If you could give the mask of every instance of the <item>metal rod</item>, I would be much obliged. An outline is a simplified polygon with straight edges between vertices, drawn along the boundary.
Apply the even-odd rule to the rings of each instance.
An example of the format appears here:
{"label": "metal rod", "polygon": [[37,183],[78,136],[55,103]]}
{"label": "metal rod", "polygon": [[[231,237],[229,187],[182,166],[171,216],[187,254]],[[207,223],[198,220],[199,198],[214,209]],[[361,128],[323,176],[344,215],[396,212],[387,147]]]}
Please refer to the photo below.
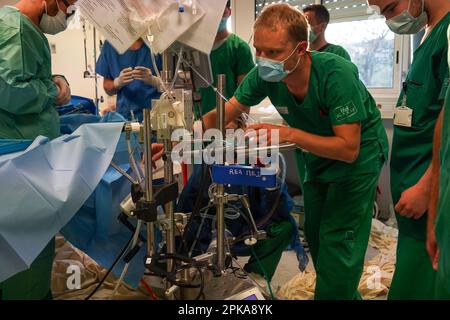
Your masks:
{"label": "metal rod", "polygon": [[[218,185],[216,195],[215,193],[216,203],[217,239],[217,262],[218,268],[222,273],[225,269],[225,216],[224,212],[225,208],[226,196],[224,190],[224,185]],[[217,103],[217,112],[216,121],[217,127],[222,133],[222,137],[225,137],[225,102],[222,97],[225,93],[226,75],[220,74],[217,78],[218,89],[216,101]],[[223,155],[221,159],[224,159]]]}
{"label": "metal rod", "polygon": [[[174,204],[175,203],[171,202],[165,205],[165,211],[166,217],[168,221],[168,229],[166,232],[166,243],[167,253],[171,254],[175,253],[175,225],[174,208]],[[174,181],[173,174],[173,164],[171,156],[172,148],[172,143],[169,137],[163,140],[164,151],[164,175],[166,184],[172,183]],[[162,53],[162,79],[165,84],[169,85],[172,80],[172,72],[170,69],[170,56],[169,50]],[[167,271],[172,271],[173,267],[173,260],[167,260]],[[172,128],[165,128],[162,130],[172,130]]]}
{"label": "metal rod", "polygon": [[145,164],[144,168],[145,174],[145,193],[146,201],[149,202],[153,200],[152,177],[152,160],[151,137],[152,133],[151,126],[151,113],[150,109],[145,108],[147,109],[143,109],[144,127],[144,158]]}
{"label": "metal rod", "polygon": [[110,162],[111,166],[121,174],[133,184],[139,183],[131,177],[127,172],[122,169],[116,164],[114,162]]}
{"label": "metal rod", "polygon": [[[147,108],[143,109],[144,127],[144,156],[145,164],[144,168],[145,174],[145,199],[147,203],[153,201],[153,190],[152,179],[153,181],[152,173],[152,154],[151,143],[152,139],[151,120],[151,110]],[[153,230],[153,223],[147,223],[147,253],[150,258],[153,254],[154,237]]]}
{"label": "metal rod", "polygon": [[95,89],[95,101],[96,111],[96,115],[99,115],[99,103],[98,84],[98,76],[96,71],[97,57],[97,42],[96,44],[97,38],[96,33],[96,29],[94,26],[93,30],[94,46],[94,69]]}
{"label": "metal rod", "polygon": [[[175,226],[174,205],[173,201],[172,201],[165,205],[165,211],[167,219],[169,224],[166,236],[167,253],[171,254],[175,253]],[[165,184],[173,183],[174,179],[173,174],[173,164],[171,156],[172,148],[172,144],[170,140],[163,140],[164,147],[165,161],[164,166]],[[167,266],[167,270],[171,272],[173,265],[173,261],[168,259]]]}

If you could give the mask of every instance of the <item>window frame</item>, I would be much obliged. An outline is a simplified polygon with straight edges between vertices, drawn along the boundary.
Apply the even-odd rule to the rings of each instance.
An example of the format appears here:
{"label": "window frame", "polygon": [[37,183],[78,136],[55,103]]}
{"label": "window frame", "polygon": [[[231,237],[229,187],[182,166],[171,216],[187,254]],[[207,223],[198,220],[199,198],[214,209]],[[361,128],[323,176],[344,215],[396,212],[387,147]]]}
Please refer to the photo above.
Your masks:
{"label": "window frame", "polygon": [[[409,69],[411,58],[411,36],[403,36],[395,34],[394,41],[394,76],[392,88],[367,88],[375,99],[381,110],[383,119],[392,119],[394,110],[402,87],[402,83],[405,79]],[[232,0],[232,9],[233,21],[232,19],[233,32],[246,41],[252,40],[252,27],[255,21],[256,9],[256,1],[252,0],[240,1]],[[367,16],[358,15],[350,17],[338,19],[332,19],[329,23],[355,21],[367,19]],[[316,3],[320,3],[320,0],[316,1]],[[253,47],[250,43],[253,52]]]}

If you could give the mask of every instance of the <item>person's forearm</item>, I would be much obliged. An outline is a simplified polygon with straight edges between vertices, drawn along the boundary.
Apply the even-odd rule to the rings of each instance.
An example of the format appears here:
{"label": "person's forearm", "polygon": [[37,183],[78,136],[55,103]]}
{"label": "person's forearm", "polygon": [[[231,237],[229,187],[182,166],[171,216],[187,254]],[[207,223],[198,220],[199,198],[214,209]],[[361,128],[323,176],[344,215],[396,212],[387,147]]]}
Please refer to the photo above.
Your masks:
{"label": "person's forearm", "polygon": [[443,111],[441,111],[435,128],[433,146],[433,153],[432,168],[430,176],[431,176],[430,191],[430,200],[428,214],[428,226],[429,230],[434,228],[435,221],[437,214],[437,210],[439,194],[439,186],[440,164],[440,159],[439,154],[441,142],[441,135],[442,125]]}
{"label": "person's forearm", "polygon": [[104,89],[106,93],[110,96],[113,96],[117,94],[118,92],[117,88],[115,87],[114,80],[110,79],[104,79]]}
{"label": "person's forearm", "polygon": [[205,128],[204,128],[205,130],[213,128],[217,127],[216,126],[216,110],[212,110],[202,117],[204,118],[203,119]]}
{"label": "person's forearm", "polygon": [[287,141],[296,144],[301,148],[311,153],[320,157],[351,163],[357,159],[359,154],[359,139],[357,144],[351,143],[340,137],[334,136],[325,137],[309,133],[299,129],[287,128]]}
{"label": "person's forearm", "polygon": [[[225,103],[225,125],[226,125],[235,120],[243,113],[248,113],[250,108],[240,104],[234,97],[230,99],[230,101]],[[217,127],[216,118],[217,120],[217,110],[213,109],[205,115],[203,117],[204,124],[205,126],[205,130]]]}

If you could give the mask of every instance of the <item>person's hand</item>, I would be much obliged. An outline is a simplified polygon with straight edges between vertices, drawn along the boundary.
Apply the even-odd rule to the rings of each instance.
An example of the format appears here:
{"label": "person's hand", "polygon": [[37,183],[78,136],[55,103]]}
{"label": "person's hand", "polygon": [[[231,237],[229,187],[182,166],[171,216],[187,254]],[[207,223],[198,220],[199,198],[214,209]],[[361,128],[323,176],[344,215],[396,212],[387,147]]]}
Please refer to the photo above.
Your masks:
{"label": "person's hand", "polygon": [[257,135],[258,141],[265,139],[267,139],[267,145],[272,145],[273,133],[278,132],[278,141],[276,141],[277,144],[281,144],[289,141],[288,140],[289,132],[290,128],[289,127],[273,125],[269,124],[256,124],[250,126],[245,129],[247,133],[252,130],[255,130]]}
{"label": "person's hand", "polygon": [[54,76],[52,79],[56,86],[57,86],[58,92],[57,96],[55,99],[55,103],[57,106],[61,106],[65,105],[69,103],[71,99],[71,92],[70,87],[68,83],[64,77],[60,76]]}
{"label": "person's hand", "polygon": [[439,250],[436,239],[435,234],[434,224],[430,225],[432,226],[428,226],[426,244],[426,249],[430,258],[433,268],[437,271],[438,267],[439,255]]}
{"label": "person's hand", "polygon": [[115,79],[114,80],[114,85],[117,91],[118,90],[119,90],[133,81],[133,68],[129,67],[129,68],[124,69],[120,72],[119,76]]}
{"label": "person's hand", "polygon": [[162,156],[164,147],[163,144],[154,143],[151,145],[152,155],[152,164],[155,169],[156,167],[156,161],[158,161]]}
{"label": "person's hand", "polygon": [[402,216],[412,219],[417,219],[421,218],[428,208],[429,198],[429,194],[420,184],[416,184],[403,192],[398,202],[395,207],[395,211],[399,213]]}
{"label": "person's hand", "polygon": [[133,79],[141,81],[149,85],[154,87],[158,87],[159,83],[159,81],[157,77],[153,76],[152,72],[149,68],[138,66],[134,68],[133,73]]}
{"label": "person's hand", "polygon": [[[163,144],[154,143],[153,142],[151,146],[152,158],[152,166],[155,170],[157,168],[156,163],[162,156],[164,149],[164,148]],[[145,159],[146,158],[142,157],[142,165],[145,165]]]}

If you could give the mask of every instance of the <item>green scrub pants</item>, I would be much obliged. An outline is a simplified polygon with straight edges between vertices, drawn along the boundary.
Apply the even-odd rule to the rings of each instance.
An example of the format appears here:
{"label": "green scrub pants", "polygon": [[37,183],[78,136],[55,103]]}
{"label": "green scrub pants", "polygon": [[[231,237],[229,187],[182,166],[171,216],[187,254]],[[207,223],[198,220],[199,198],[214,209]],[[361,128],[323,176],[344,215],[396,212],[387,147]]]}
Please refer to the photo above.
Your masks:
{"label": "green scrub pants", "polygon": [[324,299],[329,300],[333,299],[348,300],[361,299],[358,288],[364,265],[364,261],[370,235],[373,207],[379,174],[374,173],[350,177],[343,181],[329,183],[323,182],[308,182],[304,183],[305,201],[305,235],[309,245],[312,258],[317,276],[315,292],[315,299],[320,300]]}
{"label": "green scrub pants", "polygon": [[429,257],[427,253],[425,240],[418,240],[399,231],[397,250],[396,267],[388,296],[388,300],[418,300],[433,299],[435,295],[436,278],[437,274],[433,268]]}
{"label": "green scrub pants", "polygon": [[[258,259],[252,254],[248,262],[244,268],[247,272],[251,272],[259,274],[263,276],[265,272],[270,281],[271,280],[275,272],[281,258],[282,252],[286,249],[292,238],[293,226],[291,222],[287,220],[283,220],[281,221],[272,223],[266,228],[267,238],[262,241],[259,241],[254,247],[254,251]],[[264,269],[264,272],[261,268],[260,263]]]}
{"label": "green scrub pants", "polygon": [[449,279],[444,279],[444,274],[438,270],[435,283],[435,294],[434,299],[439,300],[450,300],[450,287],[447,286],[448,280]]}
{"label": "green scrub pants", "polygon": [[51,275],[54,257],[55,255],[55,241],[53,238],[46,247],[31,265],[30,269],[21,272],[6,280],[0,284],[0,300],[52,300],[51,287]]}

